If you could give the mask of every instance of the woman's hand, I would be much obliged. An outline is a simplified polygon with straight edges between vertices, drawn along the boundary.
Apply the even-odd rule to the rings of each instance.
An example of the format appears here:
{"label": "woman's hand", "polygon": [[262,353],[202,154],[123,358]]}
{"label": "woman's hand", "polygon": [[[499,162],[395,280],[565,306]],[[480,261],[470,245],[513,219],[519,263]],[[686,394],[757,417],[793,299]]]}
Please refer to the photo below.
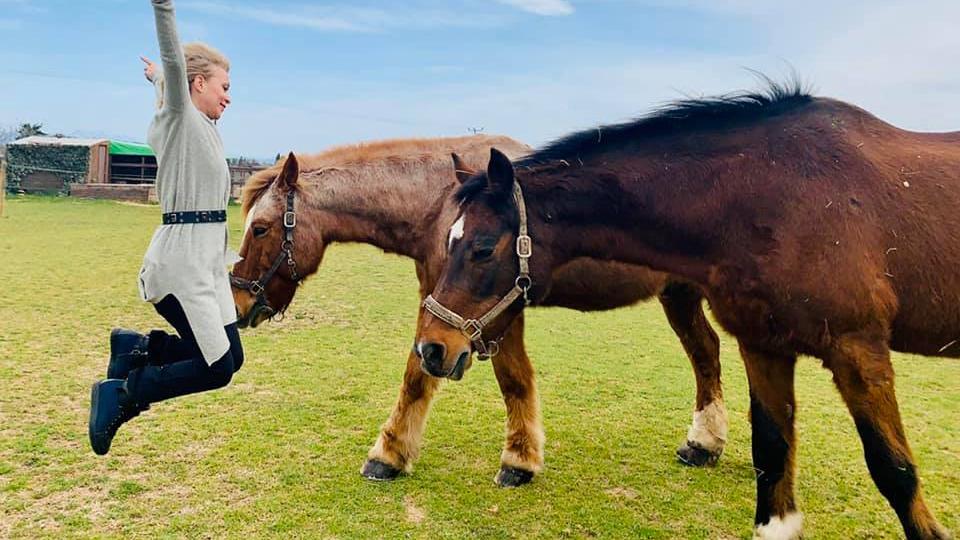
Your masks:
{"label": "woman's hand", "polygon": [[145,63],[144,72],[144,76],[149,82],[153,82],[155,77],[156,69],[156,64],[144,56],[140,56],[140,59]]}

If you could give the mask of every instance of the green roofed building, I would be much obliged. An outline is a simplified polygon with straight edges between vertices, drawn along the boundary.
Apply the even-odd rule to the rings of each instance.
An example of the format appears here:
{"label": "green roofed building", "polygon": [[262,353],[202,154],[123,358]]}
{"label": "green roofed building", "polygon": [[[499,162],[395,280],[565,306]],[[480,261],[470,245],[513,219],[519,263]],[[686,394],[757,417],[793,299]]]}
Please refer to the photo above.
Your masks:
{"label": "green roofed building", "polygon": [[[15,192],[52,193],[82,197],[118,199],[145,202],[156,202],[155,184],[157,171],[156,155],[147,144],[105,139],[85,139],[44,136],[32,136],[7,144],[8,190]],[[232,188],[231,193],[234,198],[239,197],[242,185],[249,176],[264,167],[254,162],[233,162],[230,166]]]}
{"label": "green roofed building", "polygon": [[52,193],[85,197],[110,198],[147,202],[156,200],[154,185],[156,174],[156,159],[149,145],[103,139],[84,139],[63,137],[33,136],[15,141],[7,145],[8,177],[8,190],[35,193]]}

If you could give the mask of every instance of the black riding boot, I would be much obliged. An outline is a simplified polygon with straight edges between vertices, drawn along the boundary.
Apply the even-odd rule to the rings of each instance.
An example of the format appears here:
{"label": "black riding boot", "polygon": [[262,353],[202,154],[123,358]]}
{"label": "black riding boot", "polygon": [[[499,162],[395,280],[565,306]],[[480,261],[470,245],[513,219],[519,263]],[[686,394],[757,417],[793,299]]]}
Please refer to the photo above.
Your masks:
{"label": "black riding boot", "polygon": [[116,328],[111,333],[110,341],[111,347],[111,353],[107,371],[107,379],[126,379],[132,370],[150,365],[164,365],[193,357],[200,354],[199,349],[191,343],[161,330],[152,330],[147,336],[128,329]]}
{"label": "black riding boot", "polygon": [[115,328],[111,331],[110,340],[110,357],[106,375],[108,379],[125,379],[131,370],[146,365],[148,360],[148,348],[149,340],[147,336],[131,330],[120,328]]}
{"label": "black riding boot", "polygon": [[149,405],[135,403],[126,389],[125,381],[118,379],[107,379],[94,384],[91,391],[91,404],[88,425],[88,433],[91,446],[97,455],[104,455],[108,453],[112,440],[120,426],[149,408]]}

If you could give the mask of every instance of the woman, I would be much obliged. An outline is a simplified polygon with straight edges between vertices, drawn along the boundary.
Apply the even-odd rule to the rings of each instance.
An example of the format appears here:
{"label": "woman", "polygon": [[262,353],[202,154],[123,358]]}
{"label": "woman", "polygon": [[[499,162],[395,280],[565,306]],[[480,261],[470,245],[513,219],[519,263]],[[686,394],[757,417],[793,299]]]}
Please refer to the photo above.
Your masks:
{"label": "woman", "polygon": [[95,454],[106,455],[118,428],[157,401],[225,386],[244,361],[226,267],[239,259],[227,247],[226,207],[229,199],[230,177],[216,123],[230,103],[228,61],[222,54],[204,44],[194,43],[181,49],[176,29],[172,0],[152,0],[162,61],[162,77],[155,74],[148,60],[145,73],[158,89],[158,110],[148,131],[148,140],[158,159],[157,192],[163,214],[161,226],[155,231],[139,274],[140,294],[176,329],[179,337],[155,330],[147,336],[116,328],[111,335],[111,354],[107,378],[92,386],[89,426],[90,441]]}

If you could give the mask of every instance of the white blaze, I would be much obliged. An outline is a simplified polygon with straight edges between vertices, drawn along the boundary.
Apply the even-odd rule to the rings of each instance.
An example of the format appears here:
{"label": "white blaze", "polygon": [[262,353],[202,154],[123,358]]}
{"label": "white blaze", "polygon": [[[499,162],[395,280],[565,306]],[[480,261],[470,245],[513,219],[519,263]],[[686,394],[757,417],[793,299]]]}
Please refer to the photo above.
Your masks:
{"label": "white blaze", "polygon": [[463,237],[464,233],[465,219],[465,215],[461,215],[459,219],[455,222],[451,228],[449,233],[448,244],[448,252],[451,248],[455,240],[458,240]]}
{"label": "white blaze", "polygon": [[261,198],[256,201],[249,211],[247,215],[244,227],[244,236],[252,225],[253,219],[257,211],[258,206],[267,195],[265,193]]}

